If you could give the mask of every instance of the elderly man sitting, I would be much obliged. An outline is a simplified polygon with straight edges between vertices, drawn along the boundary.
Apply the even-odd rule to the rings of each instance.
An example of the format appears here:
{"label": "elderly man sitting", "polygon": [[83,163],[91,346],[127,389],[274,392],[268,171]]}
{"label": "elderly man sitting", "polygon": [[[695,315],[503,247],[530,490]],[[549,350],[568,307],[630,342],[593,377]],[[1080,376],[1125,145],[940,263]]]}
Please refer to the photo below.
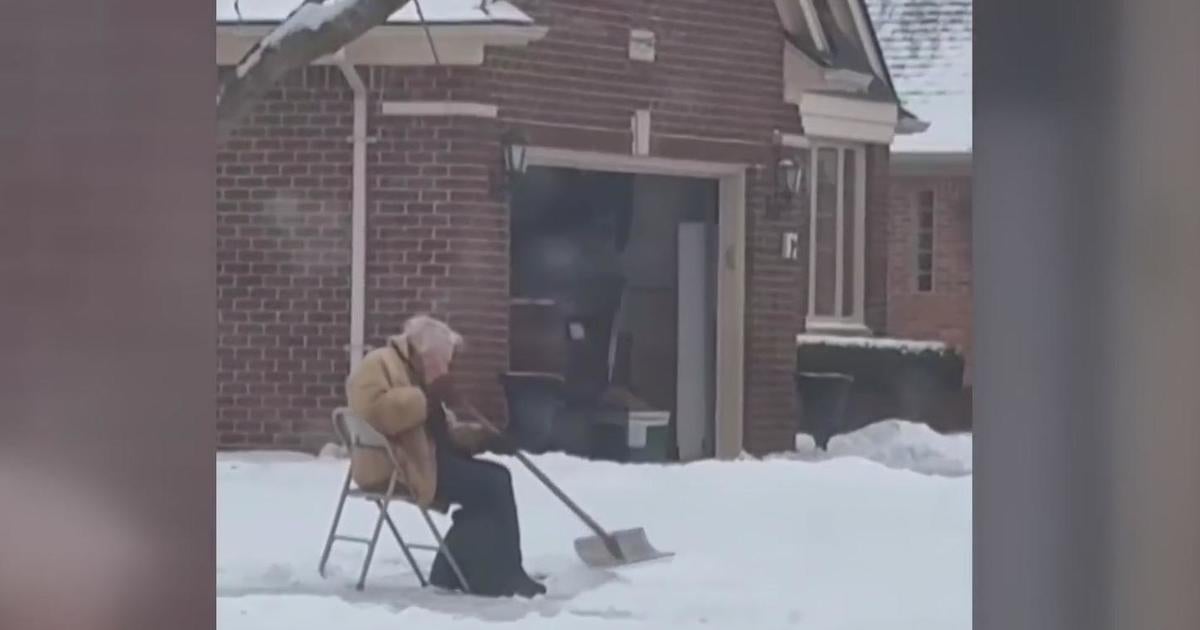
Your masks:
{"label": "elderly man sitting", "polygon": [[[443,322],[427,316],[415,316],[405,323],[403,333],[389,339],[387,345],[368,354],[347,381],[347,396],[352,410],[391,440],[407,486],[417,504],[444,511],[451,505],[459,505],[445,539],[475,595],[534,597],[545,593],[545,587],[527,575],[523,567],[517,514],[510,472],[502,465],[473,457],[486,449],[505,453],[505,441],[485,424],[460,422],[450,409],[459,400],[450,376],[450,366],[463,345],[463,338]],[[355,455],[351,471],[358,486],[373,489],[386,485],[392,469],[384,454],[368,452]],[[430,576],[431,584],[453,590],[462,588],[444,556],[439,553]]]}

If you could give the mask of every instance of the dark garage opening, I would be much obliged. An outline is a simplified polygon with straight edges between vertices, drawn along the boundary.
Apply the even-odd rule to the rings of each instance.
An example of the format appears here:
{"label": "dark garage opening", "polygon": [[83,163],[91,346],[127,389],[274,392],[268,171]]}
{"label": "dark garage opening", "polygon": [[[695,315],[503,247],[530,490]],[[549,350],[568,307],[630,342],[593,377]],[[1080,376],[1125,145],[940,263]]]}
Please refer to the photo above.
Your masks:
{"label": "dark garage opening", "polygon": [[532,451],[560,450],[584,456],[624,460],[698,459],[714,453],[717,191],[716,180],[539,167],[531,167],[514,188],[511,206],[510,373],[505,378],[513,430]]}

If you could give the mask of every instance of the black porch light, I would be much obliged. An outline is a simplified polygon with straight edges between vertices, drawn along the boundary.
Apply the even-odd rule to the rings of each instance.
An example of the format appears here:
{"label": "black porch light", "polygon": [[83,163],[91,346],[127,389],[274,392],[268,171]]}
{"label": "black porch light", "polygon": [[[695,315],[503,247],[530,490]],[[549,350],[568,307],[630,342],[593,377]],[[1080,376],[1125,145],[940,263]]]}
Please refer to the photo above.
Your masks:
{"label": "black porch light", "polygon": [[786,200],[790,200],[799,194],[801,190],[803,181],[804,173],[802,166],[799,162],[791,158],[781,158],[777,164],[777,177],[780,183],[781,189],[780,191]]}
{"label": "black porch light", "polygon": [[501,144],[504,176],[509,188],[527,171],[527,162],[528,142],[524,134],[518,129],[508,129],[501,138]]}
{"label": "black porch light", "polygon": [[805,165],[802,160],[796,159],[785,146],[784,135],[777,130],[773,135],[773,162],[770,166],[773,170],[773,189],[768,204],[768,215],[773,218],[777,218],[792,207],[792,201],[803,193],[805,173]]}

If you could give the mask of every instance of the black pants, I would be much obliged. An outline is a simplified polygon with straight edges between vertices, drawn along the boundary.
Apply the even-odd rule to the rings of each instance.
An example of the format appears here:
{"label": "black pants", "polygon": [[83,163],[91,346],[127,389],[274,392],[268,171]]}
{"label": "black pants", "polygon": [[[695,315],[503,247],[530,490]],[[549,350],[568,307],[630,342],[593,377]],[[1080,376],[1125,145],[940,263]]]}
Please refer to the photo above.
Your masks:
{"label": "black pants", "polygon": [[[519,526],[511,476],[507,468],[496,463],[464,456],[449,449],[439,449],[437,455],[437,500],[460,507],[452,515],[453,524],[446,534],[446,544],[457,561],[474,595],[511,596],[522,578],[527,579],[522,564]],[[439,553],[431,572],[431,582],[439,587],[461,589],[458,581],[445,557]]]}

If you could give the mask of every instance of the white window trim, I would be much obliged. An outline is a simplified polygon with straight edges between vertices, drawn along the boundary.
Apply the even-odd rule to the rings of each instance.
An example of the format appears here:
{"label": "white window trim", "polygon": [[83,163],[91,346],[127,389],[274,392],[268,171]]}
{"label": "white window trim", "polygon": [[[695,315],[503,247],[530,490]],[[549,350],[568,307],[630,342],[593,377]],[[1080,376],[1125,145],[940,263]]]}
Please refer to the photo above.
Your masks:
{"label": "white window trim", "polygon": [[[802,136],[790,136],[785,144],[810,148],[808,166],[811,182],[809,186],[809,267],[807,297],[806,329],[810,331],[834,330],[840,332],[852,330],[864,333],[870,332],[865,324],[865,239],[866,181],[866,146],[862,144],[810,139]],[[839,191],[844,180],[844,151],[851,151],[855,157],[855,232],[854,236],[855,260],[853,311],[850,316],[833,315],[816,315],[815,310],[815,300],[817,272],[816,253],[816,232],[817,190],[816,180],[818,155],[821,148],[838,148],[838,171]],[[845,195],[839,192],[837,200],[837,255],[835,261],[835,313],[841,309],[844,295],[844,211]]]}
{"label": "white window trim", "polygon": [[829,43],[812,0],[798,0],[805,18],[811,36],[820,53],[828,53],[830,49]]}

